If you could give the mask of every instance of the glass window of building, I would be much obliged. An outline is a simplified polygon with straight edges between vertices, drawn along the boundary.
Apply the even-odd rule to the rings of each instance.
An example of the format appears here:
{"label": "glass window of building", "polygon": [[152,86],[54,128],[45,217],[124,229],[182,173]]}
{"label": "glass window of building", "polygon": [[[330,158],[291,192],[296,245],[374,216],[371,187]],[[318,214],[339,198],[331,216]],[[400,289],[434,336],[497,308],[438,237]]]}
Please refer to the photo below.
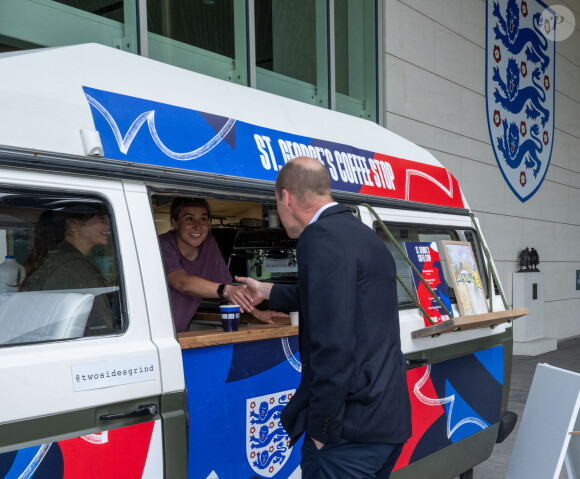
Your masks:
{"label": "glass window of building", "polygon": [[4,44],[4,49],[22,49],[59,46],[87,43],[97,43],[132,52],[137,54],[137,35],[136,0],[1,0],[0,5],[0,44]]}
{"label": "glass window of building", "polygon": [[94,42],[149,57],[162,62],[325,108],[329,108],[374,121],[378,120],[377,95],[377,0],[74,0],[1,0],[0,5],[0,51],[79,44]]}
{"label": "glass window of building", "polygon": [[244,0],[147,0],[148,49],[149,57],[177,66],[241,84],[247,84],[246,29],[246,9]]}
{"label": "glass window of building", "polygon": [[296,0],[289,2],[282,0],[254,0],[256,57],[256,85],[258,89],[322,106],[328,106],[327,44],[326,29],[320,29],[319,24],[325,25],[327,17],[326,1]]}
{"label": "glass window of building", "polygon": [[334,0],[335,79],[336,89],[336,109],[342,112],[372,120],[376,120],[376,94],[377,66],[376,57],[377,53],[376,42],[376,6],[374,1],[362,0]]}
{"label": "glass window of building", "polygon": [[114,20],[121,23],[124,23],[123,1],[115,0],[54,0],[55,2],[96,15]]}

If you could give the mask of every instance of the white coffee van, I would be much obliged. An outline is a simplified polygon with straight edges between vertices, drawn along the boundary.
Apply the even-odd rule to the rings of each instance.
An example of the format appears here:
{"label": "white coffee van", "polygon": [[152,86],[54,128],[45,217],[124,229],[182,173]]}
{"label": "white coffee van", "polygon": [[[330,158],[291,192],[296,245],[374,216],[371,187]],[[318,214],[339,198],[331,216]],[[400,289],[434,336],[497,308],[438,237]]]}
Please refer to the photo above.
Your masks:
{"label": "white coffee van", "polygon": [[[392,478],[448,478],[468,472],[490,456],[495,443],[510,433],[515,418],[506,411],[511,372],[513,311],[508,313],[498,280],[489,281],[493,265],[458,182],[429,152],[371,122],[222,81],[95,44],[0,54],[0,254],[5,266],[20,264],[0,287],[0,477],[92,477],[97,469],[100,477],[201,478],[300,477],[300,443],[290,449],[278,415],[299,383],[298,327],[285,320],[267,326],[243,317],[239,331],[223,333],[216,302],[204,301],[186,333],[176,334],[158,239],[170,227],[169,204],[176,197],[203,197],[212,205],[212,232],[232,273],[270,281],[293,282],[299,273],[293,240],[289,239],[275,216],[274,183],[278,169],[291,158],[304,155],[319,159],[329,170],[334,195],[382,237],[396,259],[401,284],[399,292],[401,339],[408,366],[408,384],[413,410],[413,436],[405,446]],[[52,249],[60,239],[51,233],[51,220],[90,213],[109,223],[81,264],[47,288],[37,287],[40,280],[30,272],[32,258],[42,247]],[[436,302],[412,271],[408,260],[419,268],[446,308]],[[463,247],[469,255],[459,259]]]}

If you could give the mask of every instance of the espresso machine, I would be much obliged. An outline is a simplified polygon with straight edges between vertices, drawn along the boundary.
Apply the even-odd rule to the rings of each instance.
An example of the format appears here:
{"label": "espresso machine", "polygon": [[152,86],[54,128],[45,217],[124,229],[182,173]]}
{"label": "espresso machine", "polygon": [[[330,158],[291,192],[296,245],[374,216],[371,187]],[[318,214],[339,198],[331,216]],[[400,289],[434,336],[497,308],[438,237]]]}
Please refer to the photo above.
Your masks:
{"label": "espresso machine", "polygon": [[260,227],[258,228],[246,228],[238,230],[228,265],[233,276],[247,276],[260,281],[292,283],[296,282],[298,269],[296,258],[296,240],[289,239],[282,228],[276,228]]}

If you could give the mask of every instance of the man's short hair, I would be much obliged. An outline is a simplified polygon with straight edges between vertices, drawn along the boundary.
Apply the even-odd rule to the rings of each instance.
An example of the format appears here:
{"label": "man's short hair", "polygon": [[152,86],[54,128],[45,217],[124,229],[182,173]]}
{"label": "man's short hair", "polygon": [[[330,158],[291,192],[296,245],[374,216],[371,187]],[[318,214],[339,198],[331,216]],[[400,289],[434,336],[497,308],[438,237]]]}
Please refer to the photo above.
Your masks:
{"label": "man's short hair", "polygon": [[[317,160],[305,157],[298,157],[285,164],[277,175],[275,190],[278,197],[282,197],[282,190],[285,189],[291,192],[302,206],[307,206],[318,197],[331,197],[330,184],[330,178],[327,169]],[[313,160],[315,161],[305,163],[304,159]]]}

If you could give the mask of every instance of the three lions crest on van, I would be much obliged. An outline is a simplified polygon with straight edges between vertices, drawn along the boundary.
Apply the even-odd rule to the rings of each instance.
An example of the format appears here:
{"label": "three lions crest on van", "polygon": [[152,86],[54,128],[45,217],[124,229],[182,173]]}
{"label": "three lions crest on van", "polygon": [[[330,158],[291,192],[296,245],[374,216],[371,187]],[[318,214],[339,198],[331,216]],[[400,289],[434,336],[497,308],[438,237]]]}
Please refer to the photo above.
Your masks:
{"label": "three lions crest on van", "polygon": [[286,462],[291,452],[289,445],[290,440],[280,421],[281,412],[292,397],[294,390],[289,390],[247,399],[246,404],[246,450],[248,462],[253,470],[262,477],[274,477]]}
{"label": "three lions crest on van", "polygon": [[547,172],[552,151],[554,132],[555,52],[554,32],[557,24],[557,15],[538,0],[487,0],[486,59],[486,93],[487,115],[491,142],[498,165],[507,183],[515,195],[523,202],[531,198],[539,188]]}

